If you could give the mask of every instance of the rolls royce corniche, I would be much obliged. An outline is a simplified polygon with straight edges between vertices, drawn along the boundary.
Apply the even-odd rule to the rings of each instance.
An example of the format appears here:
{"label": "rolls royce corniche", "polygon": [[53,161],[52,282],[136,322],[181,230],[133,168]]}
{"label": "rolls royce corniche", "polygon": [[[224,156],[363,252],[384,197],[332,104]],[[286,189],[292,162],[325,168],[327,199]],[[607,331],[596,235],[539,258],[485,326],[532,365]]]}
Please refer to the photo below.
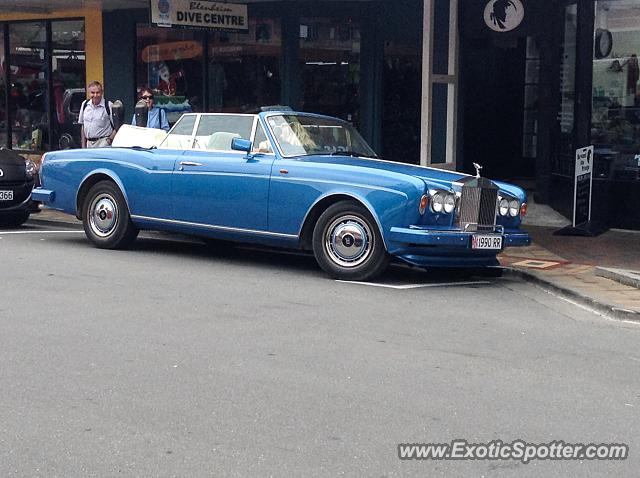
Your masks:
{"label": "rolls royce corniche", "polygon": [[0,149],[0,226],[7,226],[14,227],[23,224],[29,217],[32,212],[40,211],[32,201],[31,194],[37,179],[37,165],[32,161],[24,158],[13,150],[5,149]]}
{"label": "rolls royce corniche", "polygon": [[[41,187],[34,190],[34,198],[55,209],[76,215],[83,223],[87,239],[98,248],[115,249],[127,247],[144,229],[171,231],[214,239],[312,251],[320,267],[331,277],[348,280],[369,280],[382,273],[392,258],[418,267],[486,267],[498,265],[497,254],[509,246],[529,245],[529,235],[519,227],[526,208],[526,194],[520,187],[487,178],[380,159],[350,123],[333,117],[282,109],[251,114],[203,113],[184,114],[168,133],[153,144],[123,125],[114,141],[114,147],[48,152],[41,165]],[[131,140],[119,141],[119,136],[127,134]]]}

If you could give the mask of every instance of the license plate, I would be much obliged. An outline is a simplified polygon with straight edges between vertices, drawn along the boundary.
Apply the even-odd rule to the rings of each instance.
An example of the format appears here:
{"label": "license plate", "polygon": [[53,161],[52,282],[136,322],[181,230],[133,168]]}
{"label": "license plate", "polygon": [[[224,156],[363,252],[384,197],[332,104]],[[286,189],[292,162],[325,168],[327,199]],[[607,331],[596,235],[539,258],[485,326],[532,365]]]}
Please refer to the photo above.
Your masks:
{"label": "license plate", "polygon": [[498,235],[483,235],[477,234],[472,236],[472,249],[498,250],[502,249],[502,236]]}
{"label": "license plate", "polygon": [[0,190],[0,201],[12,201],[13,199],[13,191],[9,190],[9,191],[4,190]]}

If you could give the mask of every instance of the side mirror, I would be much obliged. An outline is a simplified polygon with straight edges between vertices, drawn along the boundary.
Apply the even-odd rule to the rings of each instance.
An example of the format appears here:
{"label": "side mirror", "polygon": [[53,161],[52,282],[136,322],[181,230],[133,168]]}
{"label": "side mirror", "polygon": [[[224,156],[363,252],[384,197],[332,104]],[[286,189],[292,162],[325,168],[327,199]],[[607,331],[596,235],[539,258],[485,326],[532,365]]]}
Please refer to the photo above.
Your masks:
{"label": "side mirror", "polygon": [[252,144],[250,140],[248,140],[240,138],[233,138],[231,144],[231,148],[232,150],[243,151],[247,153],[250,153],[252,148]]}

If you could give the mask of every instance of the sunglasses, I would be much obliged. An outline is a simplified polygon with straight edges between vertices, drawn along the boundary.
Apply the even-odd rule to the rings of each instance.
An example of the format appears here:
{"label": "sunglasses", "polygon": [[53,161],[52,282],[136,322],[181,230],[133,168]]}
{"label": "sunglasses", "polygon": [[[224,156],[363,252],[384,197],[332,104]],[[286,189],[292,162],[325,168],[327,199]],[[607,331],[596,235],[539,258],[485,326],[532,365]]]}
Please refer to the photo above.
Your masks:
{"label": "sunglasses", "polygon": [[155,98],[152,96],[142,96],[141,98],[144,100],[149,100]]}

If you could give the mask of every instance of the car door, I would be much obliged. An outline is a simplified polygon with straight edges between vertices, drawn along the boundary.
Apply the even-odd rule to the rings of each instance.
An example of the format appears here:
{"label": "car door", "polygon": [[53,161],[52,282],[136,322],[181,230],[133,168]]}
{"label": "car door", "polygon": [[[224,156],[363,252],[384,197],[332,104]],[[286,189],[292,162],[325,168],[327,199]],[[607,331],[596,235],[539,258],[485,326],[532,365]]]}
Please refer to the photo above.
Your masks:
{"label": "car door", "polygon": [[249,154],[231,149],[231,142],[233,138],[251,139],[257,124],[255,115],[202,114],[196,127],[196,133],[192,147],[177,161],[172,180],[172,186],[176,220],[199,224],[219,226],[243,231],[264,231],[268,230],[267,215],[269,184],[274,156],[270,154]]}
{"label": "car door", "polygon": [[172,182],[172,177],[178,161],[182,156],[185,150],[190,148],[193,141],[195,130],[195,124],[198,116],[194,114],[185,114],[177,122],[157,149],[130,151],[131,161],[139,167],[123,169],[120,174],[125,184],[136,186],[127,188],[128,201],[133,217],[140,219],[172,219],[173,215]]}

